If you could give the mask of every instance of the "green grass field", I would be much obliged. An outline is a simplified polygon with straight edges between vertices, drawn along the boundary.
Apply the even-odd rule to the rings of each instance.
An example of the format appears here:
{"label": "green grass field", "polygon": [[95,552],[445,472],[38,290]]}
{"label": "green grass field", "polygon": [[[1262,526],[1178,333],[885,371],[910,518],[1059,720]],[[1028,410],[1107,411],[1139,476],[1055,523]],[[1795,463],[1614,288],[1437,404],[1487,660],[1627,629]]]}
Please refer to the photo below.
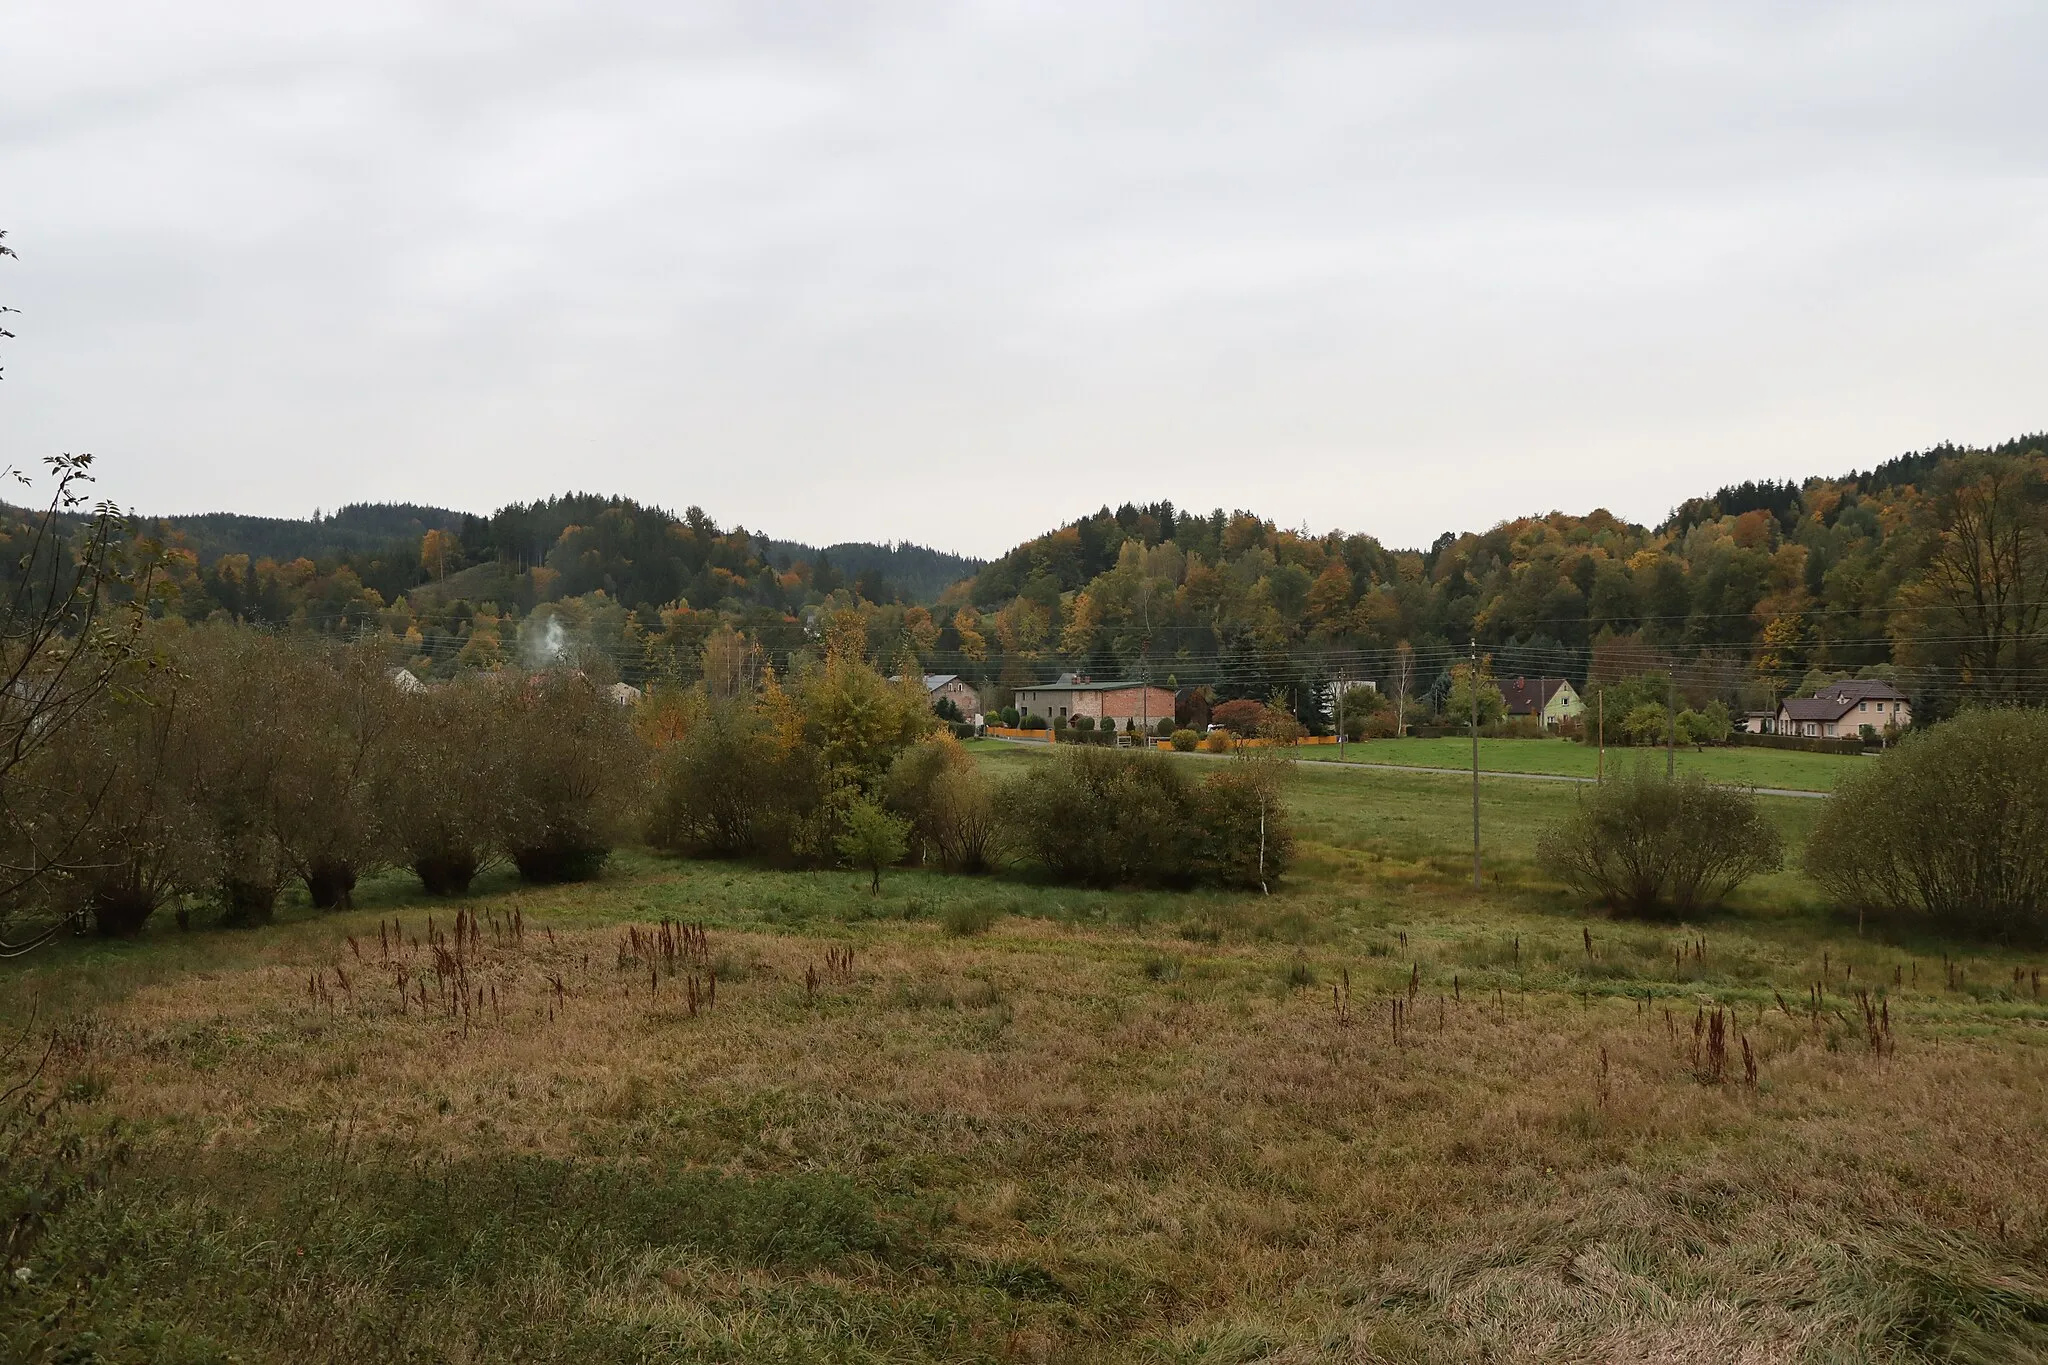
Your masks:
{"label": "green grass field", "polygon": [[[1857,757],[1749,747],[1723,747],[1700,750],[1682,747],[1675,752],[1675,765],[1680,772],[1698,772],[1713,781],[1746,786],[1819,791],[1831,790],[1842,773],[1872,760]],[[1482,771],[1555,774],[1589,778],[1595,776],[1603,759],[1596,747],[1555,739],[1481,739],[1480,764]],[[1402,738],[1343,745],[1346,762],[1429,767],[1470,768],[1471,740],[1454,738]],[[1604,760],[1609,767],[1649,762],[1661,771],[1666,760],[1664,749],[1609,747]],[[1333,746],[1313,746],[1298,750],[1303,759],[1322,762],[1338,761]]]}
{"label": "green grass field", "polygon": [[[1837,918],[1795,870],[1762,880],[1698,924],[1616,923],[1576,905],[1532,866],[1535,836],[1577,797],[1571,786],[1498,779],[1481,784],[1487,885],[1469,888],[1469,785],[1447,776],[1302,768],[1293,794],[1300,858],[1273,894],[1106,892],[898,870],[871,896],[864,876],[623,855],[597,884],[533,890],[491,873],[462,908],[484,918],[453,981],[423,943],[456,915],[393,874],[366,883],[358,909],[241,933],[157,925],[137,943],[70,942],[0,968],[0,1022],[60,1026],[35,1091],[53,1103],[48,1124],[9,1154],[9,1188],[50,1193],[35,1157],[64,1133],[126,1152],[51,1214],[0,1291],[0,1357],[26,1361],[785,1361],[906,1362],[2021,1361],[2047,1356],[2048,1019],[2030,957]],[[704,951],[669,962],[624,939],[668,916],[706,925]],[[1766,801],[1795,853],[1823,802]],[[1044,753],[989,745],[983,761],[1011,771]]]}

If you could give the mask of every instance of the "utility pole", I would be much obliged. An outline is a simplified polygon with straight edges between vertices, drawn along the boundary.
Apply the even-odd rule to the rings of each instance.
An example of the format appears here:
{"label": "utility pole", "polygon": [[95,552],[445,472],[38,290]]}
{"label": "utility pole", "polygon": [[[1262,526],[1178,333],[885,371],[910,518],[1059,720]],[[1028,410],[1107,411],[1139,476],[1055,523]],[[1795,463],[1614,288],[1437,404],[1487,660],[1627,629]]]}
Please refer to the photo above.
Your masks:
{"label": "utility pole", "polygon": [[1596,764],[1596,783],[1604,783],[1604,685],[1597,699],[1598,753]]}
{"label": "utility pole", "polygon": [[1151,743],[1151,732],[1149,718],[1149,636],[1141,640],[1141,667],[1140,671],[1141,693],[1141,735],[1138,742],[1139,747],[1149,747]]}
{"label": "utility pole", "polygon": [[1667,676],[1667,780],[1674,779],[1675,773],[1675,666]]}
{"label": "utility pole", "polygon": [[1341,764],[1344,758],[1344,744],[1343,707],[1345,686],[1340,678],[1336,686],[1336,716],[1337,726],[1338,760]]}
{"label": "utility pole", "polygon": [[1479,790],[1479,746],[1478,659],[1475,637],[1471,642],[1471,671],[1468,679],[1471,701],[1472,777],[1473,857],[1473,883],[1475,891],[1482,888],[1480,809]]}

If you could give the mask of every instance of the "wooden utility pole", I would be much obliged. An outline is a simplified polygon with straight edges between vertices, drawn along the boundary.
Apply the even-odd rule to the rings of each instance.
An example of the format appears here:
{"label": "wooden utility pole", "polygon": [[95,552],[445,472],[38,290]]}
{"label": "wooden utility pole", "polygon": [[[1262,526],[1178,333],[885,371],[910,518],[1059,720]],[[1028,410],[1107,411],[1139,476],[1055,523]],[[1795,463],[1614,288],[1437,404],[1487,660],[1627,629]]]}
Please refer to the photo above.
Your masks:
{"label": "wooden utility pole", "polygon": [[1667,676],[1667,781],[1675,777],[1675,666]]}
{"label": "wooden utility pole", "polygon": [[1475,637],[1471,642],[1471,671],[1468,679],[1471,701],[1473,870],[1473,889],[1480,890],[1482,885],[1480,806],[1479,785],[1479,743],[1478,658]]}
{"label": "wooden utility pole", "polygon": [[1141,695],[1141,735],[1138,742],[1138,747],[1151,747],[1151,730],[1149,718],[1149,637],[1145,637],[1141,643],[1141,666],[1140,673]]}
{"label": "wooden utility pole", "polygon": [[1597,700],[1598,752],[1596,763],[1596,783],[1604,783],[1604,684]]}

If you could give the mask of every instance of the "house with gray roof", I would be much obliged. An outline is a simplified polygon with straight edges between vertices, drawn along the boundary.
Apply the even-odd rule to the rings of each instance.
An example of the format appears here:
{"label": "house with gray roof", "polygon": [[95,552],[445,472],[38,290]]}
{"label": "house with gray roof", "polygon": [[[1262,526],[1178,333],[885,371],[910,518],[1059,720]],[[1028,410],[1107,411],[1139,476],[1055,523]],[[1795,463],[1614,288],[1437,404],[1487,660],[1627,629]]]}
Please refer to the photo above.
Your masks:
{"label": "house with gray roof", "polygon": [[[958,675],[924,674],[921,681],[935,710],[942,699],[951,701],[963,719],[972,721],[982,713],[982,704],[975,688]],[[900,681],[900,676],[890,676],[891,683]]]}
{"label": "house with gray roof", "polygon": [[1811,697],[1786,699],[1781,703],[1776,720],[1776,734],[1822,738],[1855,738],[1866,725],[1880,734],[1901,732],[1911,724],[1911,703],[1895,686],[1881,680],[1853,680],[1829,685]]}

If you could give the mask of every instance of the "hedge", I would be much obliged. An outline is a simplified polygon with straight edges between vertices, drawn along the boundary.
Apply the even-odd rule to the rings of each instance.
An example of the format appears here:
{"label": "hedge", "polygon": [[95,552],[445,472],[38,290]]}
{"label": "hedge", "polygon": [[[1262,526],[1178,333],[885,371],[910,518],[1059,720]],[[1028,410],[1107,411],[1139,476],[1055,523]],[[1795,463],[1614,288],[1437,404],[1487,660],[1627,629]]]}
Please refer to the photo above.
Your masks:
{"label": "hedge", "polygon": [[1729,737],[1731,744],[1807,752],[1860,755],[1867,746],[1860,738],[1830,738],[1748,733],[1736,730]]}

